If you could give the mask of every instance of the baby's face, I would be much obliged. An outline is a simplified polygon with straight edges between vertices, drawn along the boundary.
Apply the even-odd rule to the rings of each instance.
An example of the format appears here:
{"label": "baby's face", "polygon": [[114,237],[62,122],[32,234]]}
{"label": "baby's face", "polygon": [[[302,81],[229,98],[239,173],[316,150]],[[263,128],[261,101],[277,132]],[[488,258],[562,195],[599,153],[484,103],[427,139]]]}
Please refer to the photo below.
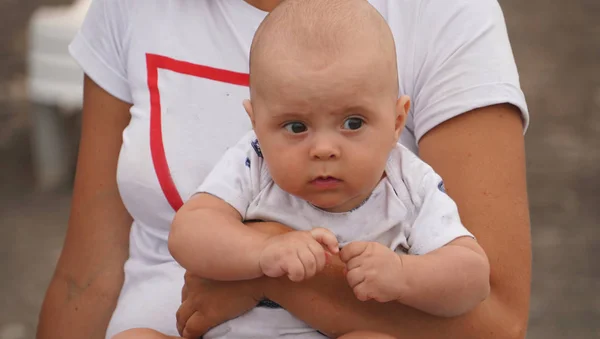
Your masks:
{"label": "baby's face", "polygon": [[244,103],[253,123],[266,162],[275,183],[287,192],[303,199],[318,207],[331,212],[342,212],[351,210],[361,204],[370,194],[382,177],[389,153],[397,141],[403,126],[409,103],[407,96],[399,99],[396,88],[386,75],[382,73],[367,59],[362,63],[359,57],[325,64],[317,62],[274,61],[260,76],[260,88],[253,91],[252,102]]}

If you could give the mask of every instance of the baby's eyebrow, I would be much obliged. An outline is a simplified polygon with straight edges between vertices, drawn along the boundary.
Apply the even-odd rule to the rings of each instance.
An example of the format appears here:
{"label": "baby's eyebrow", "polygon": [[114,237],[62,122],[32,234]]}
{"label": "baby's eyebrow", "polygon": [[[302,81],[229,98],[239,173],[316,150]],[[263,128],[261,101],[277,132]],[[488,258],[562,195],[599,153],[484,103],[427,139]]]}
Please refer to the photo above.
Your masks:
{"label": "baby's eyebrow", "polygon": [[[318,113],[317,112],[307,111],[270,111],[269,114],[270,118],[274,119],[283,120],[306,119]],[[364,115],[370,111],[367,108],[361,105],[352,105],[339,108],[325,112],[318,112],[321,114],[323,113],[337,117],[345,117],[349,115],[358,114]]]}
{"label": "baby's eyebrow", "polygon": [[284,120],[290,120],[302,118],[305,118],[311,115],[309,113],[297,112],[298,111],[291,112],[287,112],[283,111],[285,112],[272,112],[270,115],[271,118],[274,118]]}
{"label": "baby's eyebrow", "polygon": [[353,105],[351,106],[343,107],[339,109],[329,112],[329,114],[338,117],[346,117],[346,116],[358,114],[363,115],[369,112],[369,111],[366,107],[359,105]]}

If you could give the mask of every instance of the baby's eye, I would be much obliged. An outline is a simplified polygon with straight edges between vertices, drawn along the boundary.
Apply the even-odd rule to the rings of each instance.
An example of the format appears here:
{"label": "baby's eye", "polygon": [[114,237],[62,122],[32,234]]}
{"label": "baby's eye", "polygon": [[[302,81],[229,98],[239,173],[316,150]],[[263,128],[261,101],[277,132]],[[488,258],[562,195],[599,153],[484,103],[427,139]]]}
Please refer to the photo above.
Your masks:
{"label": "baby's eye", "polygon": [[291,133],[296,134],[302,133],[307,131],[307,129],[306,125],[300,122],[291,122],[284,125],[284,128]]}
{"label": "baby's eye", "polygon": [[344,129],[352,130],[356,130],[360,129],[363,125],[364,121],[360,118],[354,117],[352,117],[345,120],[343,126]]}

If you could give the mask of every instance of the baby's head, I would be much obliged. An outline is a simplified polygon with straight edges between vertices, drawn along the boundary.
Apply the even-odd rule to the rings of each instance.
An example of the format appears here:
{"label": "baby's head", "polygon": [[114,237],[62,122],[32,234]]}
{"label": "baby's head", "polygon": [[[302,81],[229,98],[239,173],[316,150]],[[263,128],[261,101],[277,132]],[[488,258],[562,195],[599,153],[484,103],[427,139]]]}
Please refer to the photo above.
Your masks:
{"label": "baby's head", "polygon": [[267,16],[255,35],[250,54],[250,82],[251,100],[244,103],[260,143],[262,152],[273,179],[282,189],[328,211],[335,212],[349,211],[362,203],[370,194],[382,177],[389,154],[399,138],[410,103],[408,97],[398,98],[398,81],[395,46],[392,34],[386,22],[366,0],[286,0]]}

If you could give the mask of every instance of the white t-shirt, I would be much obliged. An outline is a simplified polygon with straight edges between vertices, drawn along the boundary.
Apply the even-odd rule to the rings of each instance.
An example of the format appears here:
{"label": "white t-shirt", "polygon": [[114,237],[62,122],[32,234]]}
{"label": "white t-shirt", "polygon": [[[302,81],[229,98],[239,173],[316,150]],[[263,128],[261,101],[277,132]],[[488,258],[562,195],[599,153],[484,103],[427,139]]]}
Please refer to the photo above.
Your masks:
{"label": "white t-shirt", "polygon": [[[179,306],[184,270],[172,259],[167,247],[167,235],[175,211],[197,188],[228,147],[232,146],[252,127],[242,107],[242,100],[248,97],[248,54],[254,32],[266,14],[240,0],[94,0],[80,31],[70,46],[70,52],[87,74],[100,86],[115,97],[132,104],[130,123],[123,133],[123,142],[118,165],[117,179],[123,202],[134,220],[130,237],[130,256],[125,265],[125,282],[108,330],[108,337],[131,327],[149,327],[175,335],[175,312]],[[498,0],[370,0],[390,24],[397,44],[401,94],[409,95],[414,101],[400,143],[418,154],[417,142],[428,130],[455,116],[476,108],[499,103],[511,103],[521,109],[526,127],[528,114]]]}
{"label": "white t-shirt", "polygon": [[[302,199],[285,192],[275,184],[263,159],[259,144],[254,132],[250,132],[233,147],[229,149],[196,191],[213,195],[228,203],[238,211],[244,220],[263,220],[276,221],[298,230],[308,231],[315,227],[325,227],[334,233],[342,247],[353,241],[371,241],[380,243],[401,254],[422,255],[437,249],[459,237],[472,236],[461,223],[456,204],[445,192],[442,179],[432,168],[399,143],[391,152],[385,168],[386,177],[382,179],[365,202],[351,211],[342,213],[331,213],[321,210]],[[284,310],[258,307],[243,315],[218,326],[205,335],[204,339],[251,338],[277,338],[282,336],[301,339],[323,338],[324,336]]]}

